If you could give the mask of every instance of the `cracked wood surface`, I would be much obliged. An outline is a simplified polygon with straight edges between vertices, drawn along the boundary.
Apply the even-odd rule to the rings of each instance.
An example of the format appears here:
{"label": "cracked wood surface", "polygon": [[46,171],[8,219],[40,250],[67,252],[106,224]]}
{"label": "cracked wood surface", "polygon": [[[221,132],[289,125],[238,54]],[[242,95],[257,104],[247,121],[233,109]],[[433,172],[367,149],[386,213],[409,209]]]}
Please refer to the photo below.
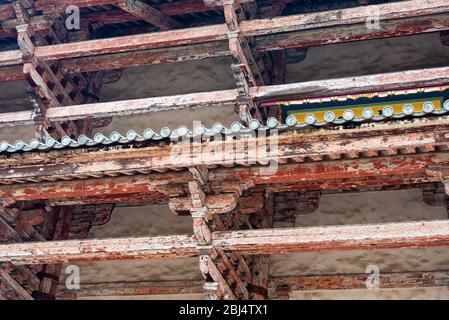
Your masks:
{"label": "cracked wood surface", "polygon": [[[146,295],[187,294],[199,294],[203,293],[203,281],[195,280],[184,280],[180,281],[157,281],[135,282],[95,283],[84,284],[80,290],[67,290],[63,284],[58,287],[57,296],[58,299],[66,299],[106,297],[128,297]],[[334,275],[331,274],[327,275],[302,275],[279,277],[272,277],[269,281],[269,299],[286,299],[292,291],[325,290],[339,290],[362,289],[366,289],[366,282],[370,274],[354,274]],[[380,288],[415,288],[438,287],[447,287],[449,280],[449,271],[430,271],[426,272],[418,271],[416,272],[381,273],[379,281]]]}
{"label": "cracked wood surface", "polygon": [[[446,14],[449,10],[449,6],[446,1],[441,0],[425,1],[411,0],[398,3],[391,3],[336,10],[283,17],[245,21],[240,22],[240,29],[243,36],[248,37],[256,36],[256,47],[257,51],[274,50],[291,47],[306,47],[333,43],[364,40],[430,32],[441,31],[449,29],[449,19]],[[140,35],[127,36],[109,39],[103,39],[73,43],[36,47],[36,56],[42,60],[71,59],[79,57],[94,56],[148,49],[158,49],[166,47],[174,47],[182,45],[203,44],[213,41],[227,41],[227,24],[208,26]],[[20,63],[18,53],[13,51],[1,54],[0,65],[8,65]],[[380,30],[366,28],[365,21],[372,16],[372,12],[380,12],[381,26]],[[105,64],[100,62],[95,68],[96,62],[92,59],[89,71],[104,70]],[[0,80],[12,77],[10,69],[9,74],[3,74],[0,68]],[[126,67],[129,61],[124,55],[121,67]],[[87,62],[80,60],[79,64],[80,68]],[[219,55],[223,54],[221,50],[214,52]],[[214,55],[213,51],[209,51],[209,57]],[[110,57],[118,61],[121,57]],[[194,53],[192,57],[199,57]]]}
{"label": "cracked wood surface", "polygon": [[[382,224],[333,226],[325,227],[287,228],[249,230],[221,231],[213,232],[211,244],[215,249],[244,255],[275,254],[293,252],[315,252],[341,250],[363,250],[405,248],[417,248],[443,246],[449,245],[449,221],[443,220],[425,221]],[[175,235],[165,236],[131,238],[55,241],[20,243],[0,245],[0,261],[18,264],[57,263],[80,261],[112,260],[123,259],[147,259],[185,257],[198,255],[197,241],[193,235]]]}

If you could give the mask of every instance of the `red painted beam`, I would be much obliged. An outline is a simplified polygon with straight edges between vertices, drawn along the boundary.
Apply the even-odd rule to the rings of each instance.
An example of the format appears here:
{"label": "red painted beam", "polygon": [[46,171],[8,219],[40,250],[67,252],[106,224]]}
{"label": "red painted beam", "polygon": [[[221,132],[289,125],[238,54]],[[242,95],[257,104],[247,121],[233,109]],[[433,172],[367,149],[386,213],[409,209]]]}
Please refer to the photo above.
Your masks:
{"label": "red painted beam", "polygon": [[[449,29],[449,19],[446,14],[449,10],[449,4],[443,0],[435,0],[423,2],[416,0],[411,0],[370,6],[362,6],[353,8],[275,18],[246,21],[241,23],[240,29],[243,36],[256,36],[256,50],[277,50],[282,48],[320,45],[334,43],[372,39],[439,31]],[[211,41],[219,41],[226,40],[227,25],[218,25],[129,36],[107,39],[103,39],[38,47],[35,53],[37,57],[43,60],[71,59],[82,57],[99,57],[100,61],[105,59],[104,55],[151,49],[173,48],[177,46],[194,44],[201,45]],[[365,21],[372,16],[373,12],[380,12],[380,29],[366,28]],[[131,60],[125,55],[106,58],[110,60],[115,59],[114,68],[127,67]],[[218,48],[209,47],[207,58],[218,55],[223,51]],[[167,62],[178,61],[173,55],[185,56],[181,50],[175,51]],[[67,70],[75,70],[82,67],[84,61],[80,59],[78,66],[71,65]],[[96,70],[104,70],[109,64],[99,63]],[[147,60],[147,63],[163,61],[164,57]],[[95,63],[91,61],[89,71],[94,71]],[[191,53],[194,59],[202,54]],[[87,5],[95,1],[86,1]]]}
{"label": "red painted beam", "polygon": [[[222,169],[210,170],[209,177],[210,183],[220,184],[227,181],[252,181],[259,185],[268,185],[271,191],[299,190],[328,190],[373,186],[411,184],[440,181],[438,177],[427,174],[427,168],[449,165],[449,155],[442,153],[424,154],[341,161],[335,161],[300,164],[281,165],[273,175],[261,175],[261,167],[256,166],[243,168]],[[48,182],[21,184],[0,187],[0,199],[29,200],[44,200],[70,202],[85,198],[90,199],[89,203],[94,203],[96,198],[98,203],[107,203],[105,198],[111,197],[110,203],[121,198],[127,201],[126,195],[147,194],[158,194],[163,193],[165,197],[185,195],[183,186],[191,180],[191,175],[185,172],[159,174],[155,173],[150,175],[126,176],[111,178],[102,178],[82,180],[73,180],[57,182]]]}
{"label": "red painted beam", "polygon": [[85,41],[76,43],[59,44],[49,46],[37,47],[35,51],[35,56],[44,60],[53,60],[114,53],[168,47],[201,43],[227,39],[227,29],[226,25],[214,25],[194,28],[175,30],[136,35]]}

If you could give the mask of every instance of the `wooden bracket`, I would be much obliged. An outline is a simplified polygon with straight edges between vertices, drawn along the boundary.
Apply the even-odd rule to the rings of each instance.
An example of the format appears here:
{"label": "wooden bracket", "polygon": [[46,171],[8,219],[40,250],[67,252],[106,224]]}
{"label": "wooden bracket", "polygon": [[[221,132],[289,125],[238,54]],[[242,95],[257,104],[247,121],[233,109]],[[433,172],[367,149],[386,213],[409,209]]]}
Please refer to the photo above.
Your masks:
{"label": "wooden bracket", "polygon": [[238,112],[242,121],[247,124],[253,117],[263,122],[263,118],[258,106],[252,99],[249,93],[249,88],[252,87],[265,84],[264,80],[259,70],[259,67],[252,53],[246,38],[241,35],[239,28],[239,15],[242,16],[243,9],[239,3],[235,1],[226,1],[223,5],[224,9],[225,19],[229,30],[228,34],[229,44],[229,48],[234,61],[231,67],[235,78],[239,95],[237,98]]}

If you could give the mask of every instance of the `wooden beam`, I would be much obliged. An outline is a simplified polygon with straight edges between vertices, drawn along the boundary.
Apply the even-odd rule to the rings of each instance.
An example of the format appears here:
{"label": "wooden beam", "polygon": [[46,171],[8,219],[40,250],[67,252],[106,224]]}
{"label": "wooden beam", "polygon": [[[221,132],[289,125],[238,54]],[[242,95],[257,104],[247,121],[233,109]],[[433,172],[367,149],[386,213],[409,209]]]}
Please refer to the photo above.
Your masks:
{"label": "wooden beam", "polygon": [[13,65],[15,66],[4,67],[0,67],[0,82],[5,81],[13,81],[22,80],[24,79],[24,75],[22,71],[22,69],[23,69],[21,65]]}
{"label": "wooden beam", "polygon": [[[436,247],[449,245],[449,220],[381,224],[332,226],[324,227],[286,228],[213,232],[211,245],[217,250],[230,251],[244,255],[277,254],[292,252],[318,252],[340,250],[359,250]],[[134,238],[104,239],[35,242],[0,245],[0,261],[12,262],[17,264],[58,263],[80,261],[169,258],[194,256],[198,254],[197,241],[194,236],[187,235],[165,236]]]}
{"label": "wooden beam", "polygon": [[[213,195],[209,195],[206,200],[204,204],[208,209],[211,214],[222,214],[227,213],[231,211],[236,207],[237,203],[237,196],[233,193],[224,193],[226,194]],[[182,215],[189,211],[193,206],[191,197],[180,197],[176,198],[169,198],[169,206],[171,210],[176,214]]]}
{"label": "wooden beam", "polygon": [[[443,15],[439,15],[435,17],[421,17],[404,19],[403,21],[399,20],[386,21],[381,24],[382,30],[369,29],[364,25],[359,25],[339,26],[334,28],[330,28],[325,32],[321,29],[316,29],[274,34],[256,37],[255,45],[256,51],[267,51],[278,50],[288,48],[307,47],[337,43],[392,37],[393,36],[401,36],[440,31],[449,29],[449,18]],[[123,55],[116,63],[123,67],[127,67],[128,59]],[[86,56],[91,56],[93,60],[102,58],[101,56],[89,54],[89,50],[86,46]],[[216,51],[210,50],[210,56],[219,56]],[[97,66],[97,70],[103,70],[103,64]],[[198,48],[207,43],[200,42]],[[106,49],[105,54],[109,54],[109,49]],[[77,64],[82,68],[82,61]],[[242,28],[242,35],[247,36],[244,32]],[[410,28],[410,25],[415,25],[415,28]],[[175,46],[168,49],[175,50]],[[217,33],[215,39],[221,34]],[[227,25],[219,25],[223,28]],[[66,50],[70,56],[70,50]],[[155,48],[161,48],[160,45]],[[77,56],[82,53],[76,53]]]}
{"label": "wooden beam", "polygon": [[310,81],[304,82],[269,86],[250,88],[250,92],[253,97],[260,101],[273,100],[300,98],[309,98],[326,97],[344,95],[355,93],[368,93],[366,92],[378,93],[384,91],[423,87],[429,87],[449,83],[449,68],[443,67],[441,68],[434,68],[387,73],[334,79]]}
{"label": "wooden beam", "polygon": [[[15,244],[8,248],[4,245],[0,245],[0,261],[13,261],[20,264],[46,264],[62,263],[72,261],[116,260],[122,260],[164,258],[187,257],[197,255],[196,240],[193,236],[187,235],[175,235],[173,236],[163,236],[136,238],[111,239],[50,241],[40,243],[38,242],[29,242],[27,245],[19,247],[22,244]],[[16,254],[22,255],[22,259],[17,259]],[[40,249],[43,245],[47,248],[43,251]],[[2,250],[13,250],[8,253]]]}
{"label": "wooden beam", "polygon": [[391,37],[397,37],[428,33],[437,32],[443,30],[447,30],[449,26],[449,20],[446,14],[438,14],[437,15],[421,16],[392,20],[381,21],[379,29],[366,27],[365,23],[358,24],[334,26],[335,27],[302,30],[282,33],[269,34],[262,36],[256,37],[256,47],[258,51],[268,51],[285,49],[289,48],[310,47],[333,44],[380,39]]}
{"label": "wooden beam", "polygon": [[[329,97],[340,95],[371,92],[387,91],[408,88],[435,86],[449,83],[449,67],[405,71],[327,80],[320,80],[297,83],[249,88],[249,96],[258,101],[278,101],[282,99]],[[226,105],[232,105],[237,104],[238,90],[224,90],[219,91],[140,99],[90,104],[67,106],[60,108],[51,108],[46,115],[50,121],[62,121],[80,119],[87,117],[102,117],[120,115],[125,115],[200,107]]]}
{"label": "wooden beam", "polygon": [[[82,13],[81,20],[83,24],[97,28],[104,25],[132,22],[142,20],[138,15],[134,15],[120,10],[109,10],[105,11],[97,11],[90,13]],[[182,5],[170,3],[155,4],[151,6],[165,16],[174,16],[205,12],[221,9],[223,5],[211,6],[206,6],[202,0],[183,0]],[[31,17],[30,23],[35,31],[41,31],[49,28],[52,20],[52,13],[58,12],[63,13],[68,5],[74,5],[80,8],[91,5],[92,3],[88,3],[82,0],[80,1],[75,0],[70,2],[63,0],[63,3],[53,1],[53,5],[46,5],[40,9],[46,14]],[[2,30],[8,36],[15,36],[14,28],[21,22],[13,16],[7,14],[8,19],[2,21]],[[115,5],[120,1],[114,0],[105,0],[106,4],[108,1]],[[1,8],[12,7],[9,3],[0,7]]]}
{"label": "wooden beam", "polygon": [[81,8],[84,7],[100,6],[105,5],[109,5],[113,4],[117,2],[116,0],[77,0],[73,1],[67,0],[37,0],[35,3],[35,7],[46,12],[52,12],[56,9],[57,10],[64,11],[67,6],[71,5],[75,5]]}
{"label": "wooden beam", "polygon": [[[48,265],[43,265],[41,272],[43,276],[35,296],[37,300],[54,300],[57,286],[62,268],[62,264],[52,264]],[[72,216],[74,209],[73,207],[60,207],[54,209],[53,214],[55,216],[55,221],[51,221],[51,223],[47,223],[47,226],[51,232],[50,237],[54,240],[67,240],[72,220]]]}
{"label": "wooden beam", "polygon": [[378,13],[381,24],[388,20],[402,19],[412,17],[424,16],[445,13],[449,11],[449,4],[443,0],[433,0],[424,2],[413,0],[405,1],[380,4],[379,5],[361,6],[350,8],[341,9],[281,17],[277,17],[270,19],[263,19],[241,22],[241,28],[245,33],[246,36],[257,36],[275,33],[288,32],[301,30],[334,27],[341,25],[363,24],[366,28],[366,22],[373,18],[373,15]]}
{"label": "wooden beam", "polygon": [[23,62],[22,57],[22,52],[19,50],[13,50],[9,51],[4,51],[0,52],[0,67],[15,65],[20,64]]}
{"label": "wooden beam", "polygon": [[[258,51],[275,50],[291,47],[311,46],[342,42],[355,41],[445,30],[449,29],[449,19],[446,14],[449,10],[449,5],[443,0],[434,0],[426,3],[416,0],[411,0],[398,3],[391,3],[314,13],[269,19],[243,21],[240,25],[241,34],[245,37],[257,36],[256,47]],[[190,44],[206,43],[211,41],[226,40],[227,24],[202,27],[107,39],[102,39],[41,47],[36,49],[36,56],[43,60],[50,60],[103,55],[121,52],[127,52],[135,50],[152,49]],[[367,28],[365,24],[367,18],[372,17],[372,12],[381,12],[381,30]],[[127,60],[124,56],[122,67],[126,67]],[[347,21],[338,17],[348,17]],[[105,64],[99,64],[100,69]]]}
{"label": "wooden beam", "polygon": [[[57,293],[57,298],[62,300],[81,299],[94,299],[98,297],[125,297],[149,295],[203,294],[203,281],[197,280],[185,280],[181,281],[157,281],[135,282],[91,283],[83,284],[79,290],[67,290],[64,285],[59,285]],[[278,277],[272,277],[269,281],[269,299],[280,299],[287,298],[291,291],[328,290],[339,290],[366,289],[366,280],[370,274],[346,274],[342,275],[301,275]],[[449,271],[418,271],[414,272],[382,273],[379,276],[379,282],[380,288],[415,288],[438,287],[447,287],[449,283]]]}
{"label": "wooden beam", "polygon": [[221,40],[226,40],[227,25],[213,25],[208,26],[153,33],[94,40],[90,40],[76,43],[69,43],[40,47],[36,47],[35,56],[43,60],[53,60],[80,57],[138,50],[151,49],[207,42]]}
{"label": "wooden beam", "polygon": [[134,114],[174,110],[199,107],[224,105],[229,104],[233,104],[236,99],[237,91],[232,89],[220,91],[186,94],[163,97],[138,99],[121,101],[100,103],[71,106],[66,106],[62,108],[53,108],[47,112],[47,117],[52,121],[61,121],[57,119],[69,118],[73,120],[88,117],[92,118]]}
{"label": "wooden beam", "polygon": [[[282,291],[288,288],[289,291],[331,290],[339,290],[366,289],[366,284],[367,278],[372,274],[337,274],[335,275],[312,275],[298,276],[276,277],[270,281],[271,292]],[[379,273],[379,288],[414,288],[437,287],[447,287],[449,283],[449,271],[434,271],[424,272],[419,271],[415,272]]]}
{"label": "wooden beam", "polygon": [[72,290],[66,289],[65,285],[59,285],[56,298],[62,300],[68,300],[80,298],[111,297],[125,296],[160,295],[183,294],[204,294],[203,286],[204,282],[203,280],[180,280],[178,281],[161,281],[139,282],[124,282],[102,283],[83,284],[79,290]]}
{"label": "wooden beam", "polygon": [[[125,67],[133,67],[185,61],[190,61],[228,56],[230,54],[228,46],[224,42],[216,41],[202,44],[195,44],[184,46],[155,49],[135,51],[130,52],[110,54],[62,60],[60,62],[61,68],[65,73],[90,72],[100,70],[110,70],[119,69]],[[0,67],[0,81],[2,76],[2,70]],[[6,79],[6,69],[4,72]]]}
{"label": "wooden beam", "polygon": [[[154,7],[165,15],[171,16],[195,13],[198,12],[203,12],[213,10],[221,7],[221,4],[212,5],[205,5],[202,0],[183,0],[182,5],[171,3],[166,3],[154,5]],[[62,12],[69,5],[75,5],[81,8],[87,7],[117,4],[118,0],[73,0],[75,1],[67,0],[38,0],[35,7],[46,12],[54,12],[54,10]]]}
{"label": "wooden beam", "polygon": [[[77,44],[67,44],[56,46],[52,48],[39,48],[36,53],[40,58],[47,59],[64,58],[116,52],[120,50],[145,49],[169,45],[171,46],[225,39],[227,31],[227,25],[217,25],[197,28],[170,31],[165,33],[130,36],[133,40],[133,45],[129,45],[130,42],[126,41],[126,37],[96,40]],[[316,28],[331,27],[358,22],[364,24],[358,28],[366,29],[365,21],[372,16],[372,12],[364,7],[357,7],[326,12],[314,13],[306,16],[302,15],[294,15],[286,18],[264,19],[241,22],[240,29],[244,36],[250,36],[277,33]],[[449,11],[449,5],[443,0],[435,0],[430,3],[424,3],[414,0],[399,3],[383,4],[371,7],[382,12],[381,18],[387,20],[403,18],[440,13],[445,13]],[[342,16],[348,17],[349,22],[343,19],[337,19]],[[311,23],[311,21],[320,21],[317,23]],[[438,28],[445,29],[444,25]],[[333,17],[328,22],[329,16]],[[185,38],[190,38],[187,43]]]}
{"label": "wooden beam", "polygon": [[153,25],[161,30],[166,30],[178,28],[182,26],[179,22],[165,15],[160,11],[145,3],[139,0],[119,0],[118,3],[120,8],[134,15],[140,19],[145,21]]}
{"label": "wooden beam", "polygon": [[138,193],[128,194],[110,195],[87,197],[70,198],[60,199],[49,201],[49,204],[53,206],[66,206],[77,205],[82,206],[96,204],[116,204],[122,206],[143,206],[162,203],[167,204],[167,197],[164,193],[154,192],[149,193]]}
{"label": "wooden beam", "polygon": [[35,113],[32,109],[28,111],[22,111],[14,112],[0,113],[0,127],[16,126],[20,126],[33,125],[34,123],[34,119]]}
{"label": "wooden beam", "polygon": [[187,180],[185,176],[181,174],[165,174],[161,175],[128,177],[123,177],[103,179],[96,179],[84,181],[72,181],[72,183],[45,183],[25,186],[26,190],[22,196],[19,195],[19,189],[12,190],[13,197],[31,200],[39,200],[44,195],[39,195],[38,188],[43,187],[48,193],[43,197],[52,200],[61,200],[68,201],[71,199],[87,198],[94,199],[99,196],[100,201],[93,201],[89,203],[106,203],[105,198],[111,197],[110,201],[118,200],[114,197],[130,194],[143,193],[165,194],[165,197],[171,196],[184,195],[184,189],[175,185],[170,187],[170,183],[176,183],[176,181],[181,181],[186,182]]}
{"label": "wooden beam", "polygon": [[[235,140],[229,139],[223,141],[205,142],[188,152],[182,149],[177,150],[177,144],[164,147],[152,146],[143,148],[121,149],[111,151],[61,150],[34,158],[32,152],[20,157],[0,159],[0,183],[13,183],[13,179],[42,179],[76,179],[78,175],[87,177],[95,176],[100,177],[109,175],[136,174],[140,171],[146,173],[156,170],[223,164],[224,155],[217,151],[212,155],[209,150],[231,151],[239,150]],[[250,167],[230,170],[236,174],[275,183],[277,175],[260,176],[258,163],[273,160],[319,155],[323,156],[327,154],[381,150],[388,148],[398,149],[409,146],[444,145],[448,143],[449,119],[432,119],[410,122],[405,128],[403,124],[393,124],[385,123],[372,126],[344,131],[311,132],[300,134],[288,134],[264,138],[242,138],[245,145],[266,145],[277,143],[277,153],[268,154],[261,159],[256,158],[250,163],[246,152],[235,155],[233,163],[248,163]],[[391,156],[368,159],[318,162],[314,164],[279,165],[280,168],[292,168],[291,175],[297,169],[298,175],[292,175],[292,178],[304,174],[302,180],[318,178],[317,173],[328,167],[328,172],[336,172],[334,176],[329,174],[327,178],[342,178],[348,175],[343,170],[350,170],[352,166],[361,170],[352,169],[350,173],[355,177],[360,173],[379,175],[381,171],[389,174],[424,173],[425,167],[447,163],[449,156],[445,153],[423,153],[425,154]],[[159,176],[154,173],[149,176],[138,178],[143,180],[153,177],[157,179],[139,192],[154,191],[150,186],[159,181],[167,181],[170,177],[174,180],[174,173]],[[100,193],[91,193],[91,197],[112,191],[113,181]],[[177,181],[187,181],[182,179],[188,179],[189,174],[179,173]],[[14,192],[12,188],[2,187],[1,192]],[[212,170],[210,174],[216,179],[219,175],[217,170]],[[59,190],[50,190],[48,196]],[[177,154],[176,159],[172,154]]]}
{"label": "wooden beam", "polygon": [[4,283],[8,287],[14,290],[19,297],[23,300],[34,300],[34,298],[15,280],[14,280],[12,276],[2,268],[0,268],[0,282]]}

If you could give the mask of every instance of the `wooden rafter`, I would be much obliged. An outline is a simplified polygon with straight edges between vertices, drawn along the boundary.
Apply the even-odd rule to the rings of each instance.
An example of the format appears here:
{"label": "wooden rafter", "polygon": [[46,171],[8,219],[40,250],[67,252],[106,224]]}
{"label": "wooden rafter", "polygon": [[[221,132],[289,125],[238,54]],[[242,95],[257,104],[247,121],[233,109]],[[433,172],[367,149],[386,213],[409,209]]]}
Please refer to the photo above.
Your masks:
{"label": "wooden rafter", "polygon": [[165,15],[160,11],[145,3],[139,0],[119,0],[118,5],[124,10],[153,25],[161,30],[166,30],[178,28],[182,26],[179,22]]}
{"label": "wooden rafter", "polygon": [[[55,297],[57,285],[62,268],[62,264],[47,264],[43,265],[40,273],[41,279],[38,290],[34,294],[35,298],[41,300],[53,300]],[[54,240],[63,240],[67,239],[72,221],[72,214],[73,208],[69,207],[62,207],[53,209],[53,213],[56,217],[53,226],[48,226],[51,231],[50,237]]]}
{"label": "wooden rafter", "polygon": [[249,93],[249,88],[259,85],[264,85],[265,83],[256,60],[253,54],[246,38],[242,37],[239,26],[240,22],[238,16],[244,16],[243,8],[239,2],[235,1],[226,1],[223,6],[225,19],[228,27],[229,49],[234,62],[231,67],[236,81],[238,92],[237,102],[238,104],[238,112],[243,123],[249,123],[252,118],[257,118],[260,122],[265,120],[258,105],[253,100]]}

